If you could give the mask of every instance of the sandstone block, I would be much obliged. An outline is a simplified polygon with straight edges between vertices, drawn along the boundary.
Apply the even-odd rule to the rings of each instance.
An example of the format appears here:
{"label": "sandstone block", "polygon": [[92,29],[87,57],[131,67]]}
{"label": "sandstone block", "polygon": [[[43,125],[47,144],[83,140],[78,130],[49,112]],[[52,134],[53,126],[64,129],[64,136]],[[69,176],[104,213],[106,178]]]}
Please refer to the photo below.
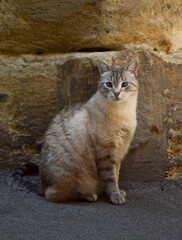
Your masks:
{"label": "sandstone block", "polygon": [[80,0],[76,1],[70,0],[45,0],[27,1],[29,0],[13,1],[0,1],[0,53],[39,53],[85,51],[119,50],[133,46],[133,44],[141,44],[148,49],[163,50],[168,52],[182,48],[182,36],[181,32],[182,20],[182,11],[181,0],[167,0],[169,1],[157,0],[150,1],[144,0],[140,1],[124,0]]}
{"label": "sandstone block", "polygon": [[125,50],[123,51],[96,53],[81,53],[46,55],[39,56],[33,55],[23,55],[19,57],[7,56],[0,56],[0,64],[1,68],[0,75],[0,161],[13,163],[17,162],[38,161],[42,141],[45,132],[50,122],[56,113],[65,106],[80,101],[85,101],[96,91],[99,75],[96,64],[97,60],[102,60],[108,63],[123,66],[135,58],[140,62],[138,76],[140,86],[137,111],[138,125],[129,153],[123,163],[121,170],[121,180],[141,181],[161,180],[165,178],[167,169],[171,166],[171,162],[180,164],[181,154],[181,131],[182,127],[181,112],[181,102],[182,90],[181,85],[182,79],[182,61],[171,61],[172,56],[165,58],[151,51],[139,51]]}

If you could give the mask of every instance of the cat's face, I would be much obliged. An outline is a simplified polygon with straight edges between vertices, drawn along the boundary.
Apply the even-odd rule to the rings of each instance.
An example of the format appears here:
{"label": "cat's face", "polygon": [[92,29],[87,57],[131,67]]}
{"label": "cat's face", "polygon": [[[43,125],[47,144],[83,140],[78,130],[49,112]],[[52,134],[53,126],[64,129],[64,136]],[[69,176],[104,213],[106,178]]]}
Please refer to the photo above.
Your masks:
{"label": "cat's face", "polygon": [[100,73],[99,90],[102,95],[107,99],[111,101],[118,102],[125,101],[129,99],[131,95],[137,91],[138,87],[138,82],[135,77],[137,73],[137,68],[138,64],[137,61],[133,61],[126,66],[122,68],[118,67],[114,67],[114,66],[110,67],[106,64],[103,62],[99,61],[98,66]]}

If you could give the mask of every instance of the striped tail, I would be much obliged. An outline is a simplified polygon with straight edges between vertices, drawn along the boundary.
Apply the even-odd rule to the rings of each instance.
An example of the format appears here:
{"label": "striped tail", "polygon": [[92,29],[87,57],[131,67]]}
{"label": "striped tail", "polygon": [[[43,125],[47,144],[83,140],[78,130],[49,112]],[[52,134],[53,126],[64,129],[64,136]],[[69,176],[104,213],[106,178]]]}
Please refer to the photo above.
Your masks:
{"label": "striped tail", "polygon": [[27,175],[35,175],[39,173],[39,170],[38,165],[32,163],[28,163],[21,166],[13,172],[7,177],[7,180],[8,186],[12,187],[14,189],[22,191],[32,191],[37,193],[38,194],[42,195],[40,192],[40,186],[41,188],[40,179],[29,179],[24,177]]}

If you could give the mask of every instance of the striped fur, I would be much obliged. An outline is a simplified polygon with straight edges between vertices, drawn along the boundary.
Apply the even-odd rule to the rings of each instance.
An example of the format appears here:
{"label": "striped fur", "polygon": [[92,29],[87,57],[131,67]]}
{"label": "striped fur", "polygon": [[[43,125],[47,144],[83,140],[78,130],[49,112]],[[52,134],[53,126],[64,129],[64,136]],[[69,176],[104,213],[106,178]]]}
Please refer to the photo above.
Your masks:
{"label": "striped fur", "polygon": [[[54,118],[45,135],[45,140],[42,149],[39,167],[43,191],[44,190],[46,199],[50,201],[63,201],[82,198],[91,201],[96,201],[99,193],[105,188],[113,204],[124,204],[126,193],[119,189],[118,182],[120,166],[122,160],[127,152],[136,127],[136,111],[138,87],[138,82],[135,77],[137,69],[137,62],[134,61],[124,68],[114,67],[110,67],[106,64],[102,62],[98,63],[100,74],[100,78],[98,90],[85,104],[78,104],[63,110]],[[127,82],[127,86],[123,87],[122,82]]]}

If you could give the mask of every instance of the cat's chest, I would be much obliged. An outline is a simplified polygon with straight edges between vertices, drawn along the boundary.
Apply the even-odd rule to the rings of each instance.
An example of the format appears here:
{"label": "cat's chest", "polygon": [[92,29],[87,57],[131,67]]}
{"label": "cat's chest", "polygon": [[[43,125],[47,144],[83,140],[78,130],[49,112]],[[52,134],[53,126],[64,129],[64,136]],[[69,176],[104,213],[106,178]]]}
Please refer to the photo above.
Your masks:
{"label": "cat's chest", "polygon": [[125,142],[127,142],[131,140],[133,136],[135,129],[135,125],[134,123],[132,124],[123,124],[116,126],[115,126],[107,131],[106,132],[106,138],[110,139],[110,141],[115,142],[117,146],[119,146]]}
{"label": "cat's chest", "polygon": [[134,119],[130,119],[130,121],[125,121],[119,122],[121,121],[116,122],[116,120],[114,123],[110,121],[102,124],[96,129],[95,134],[97,140],[96,142],[103,146],[116,146],[114,147],[119,148],[125,143],[130,142],[133,136],[136,126],[136,118],[132,118]]}
{"label": "cat's chest", "polygon": [[123,117],[123,115],[110,118],[106,119],[105,120],[105,130],[107,134],[112,135],[119,135],[125,133],[133,133],[135,130],[137,123],[136,118],[136,114],[131,114],[127,116],[125,114]]}

